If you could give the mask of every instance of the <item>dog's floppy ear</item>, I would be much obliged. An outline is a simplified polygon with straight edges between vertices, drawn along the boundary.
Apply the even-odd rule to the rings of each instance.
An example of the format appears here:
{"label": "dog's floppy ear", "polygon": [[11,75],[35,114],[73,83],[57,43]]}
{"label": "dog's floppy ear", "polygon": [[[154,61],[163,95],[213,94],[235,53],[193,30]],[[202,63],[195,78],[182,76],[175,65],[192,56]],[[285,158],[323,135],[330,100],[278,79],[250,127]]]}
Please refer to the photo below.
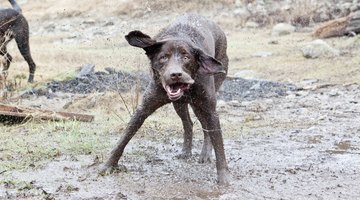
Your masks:
{"label": "dog's floppy ear", "polygon": [[129,34],[125,36],[125,38],[128,42],[131,45],[136,47],[145,48],[153,45],[157,42],[154,40],[149,36],[145,34],[140,31],[135,30],[128,33]]}
{"label": "dog's floppy ear", "polygon": [[198,55],[198,59],[199,67],[198,72],[202,74],[207,74],[212,75],[222,73],[226,73],[225,69],[221,62],[210,56],[206,54],[201,50],[200,49],[196,49],[197,55]]}

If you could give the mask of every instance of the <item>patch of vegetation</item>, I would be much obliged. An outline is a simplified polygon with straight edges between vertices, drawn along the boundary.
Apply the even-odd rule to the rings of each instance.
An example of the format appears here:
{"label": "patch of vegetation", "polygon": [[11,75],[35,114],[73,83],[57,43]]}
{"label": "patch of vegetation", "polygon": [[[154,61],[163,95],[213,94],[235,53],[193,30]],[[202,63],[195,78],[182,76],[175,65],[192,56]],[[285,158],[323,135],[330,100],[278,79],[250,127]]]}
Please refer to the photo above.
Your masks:
{"label": "patch of vegetation", "polygon": [[98,155],[104,152],[109,146],[108,137],[104,136],[94,124],[90,124],[73,121],[66,122],[50,122],[46,123],[30,122],[25,125],[13,126],[14,127],[6,126],[0,127],[4,132],[0,136],[0,154],[1,160],[0,171],[13,170],[13,169],[24,170],[30,167],[41,167],[44,162],[48,162],[61,155],[78,155],[91,154]]}

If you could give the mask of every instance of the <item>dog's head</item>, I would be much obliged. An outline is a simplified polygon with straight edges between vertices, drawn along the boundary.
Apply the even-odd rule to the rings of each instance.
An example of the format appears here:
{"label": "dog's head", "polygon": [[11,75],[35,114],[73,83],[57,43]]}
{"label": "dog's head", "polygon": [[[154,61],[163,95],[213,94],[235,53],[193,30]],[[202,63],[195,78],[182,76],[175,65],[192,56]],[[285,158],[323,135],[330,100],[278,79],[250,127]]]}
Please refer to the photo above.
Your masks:
{"label": "dog's head", "polygon": [[225,73],[223,65],[214,58],[204,53],[202,50],[183,40],[170,39],[168,40],[156,41],[149,36],[139,31],[133,31],[126,35],[125,37],[129,44],[136,47],[143,48],[151,62],[152,69],[155,76],[162,85],[171,101],[175,101],[181,98],[186,90],[188,90],[195,81],[196,74],[202,74],[213,75],[219,73]]}

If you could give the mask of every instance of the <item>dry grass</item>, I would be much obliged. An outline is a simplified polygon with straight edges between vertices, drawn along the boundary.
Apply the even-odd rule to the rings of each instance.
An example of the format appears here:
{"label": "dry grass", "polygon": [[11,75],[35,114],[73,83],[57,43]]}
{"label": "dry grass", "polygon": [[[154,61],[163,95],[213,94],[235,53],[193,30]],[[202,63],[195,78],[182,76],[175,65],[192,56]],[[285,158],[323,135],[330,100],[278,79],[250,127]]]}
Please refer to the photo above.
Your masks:
{"label": "dry grass", "polygon": [[293,9],[294,8],[289,14],[290,15],[289,17],[292,24],[299,26],[305,27],[310,25],[314,20],[315,11],[318,9],[318,6],[315,1],[311,0],[295,0],[292,5]]}

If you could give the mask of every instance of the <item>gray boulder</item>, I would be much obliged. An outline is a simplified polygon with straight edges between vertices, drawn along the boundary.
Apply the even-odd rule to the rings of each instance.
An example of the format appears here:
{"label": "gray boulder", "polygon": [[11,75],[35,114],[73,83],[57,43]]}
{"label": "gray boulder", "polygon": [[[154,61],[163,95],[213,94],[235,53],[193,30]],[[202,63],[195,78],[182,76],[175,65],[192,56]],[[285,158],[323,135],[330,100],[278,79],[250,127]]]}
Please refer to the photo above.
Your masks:
{"label": "gray boulder", "polygon": [[305,45],[302,49],[303,56],[306,58],[310,58],[329,57],[334,57],[339,56],[340,52],[336,49],[327,44],[325,41],[318,39],[319,40],[315,40]]}
{"label": "gray boulder", "polygon": [[275,25],[272,30],[271,35],[274,36],[281,36],[290,34],[294,32],[295,32],[295,27],[289,24],[284,23],[280,23],[276,25]]}

